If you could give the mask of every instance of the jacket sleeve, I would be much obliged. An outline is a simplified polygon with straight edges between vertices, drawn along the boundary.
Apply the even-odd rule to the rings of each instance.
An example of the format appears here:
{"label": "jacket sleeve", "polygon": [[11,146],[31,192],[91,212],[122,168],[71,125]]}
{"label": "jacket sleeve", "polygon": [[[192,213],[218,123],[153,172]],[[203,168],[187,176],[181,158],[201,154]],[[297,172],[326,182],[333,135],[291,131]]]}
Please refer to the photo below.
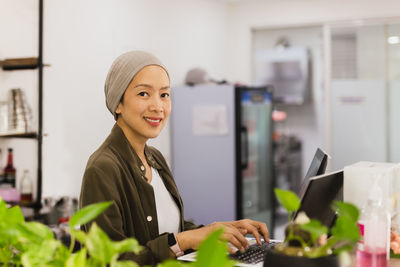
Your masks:
{"label": "jacket sleeve", "polygon": [[200,228],[204,226],[205,225],[197,225],[190,221],[186,221],[185,219],[184,223],[184,227],[183,231],[186,231]]}
{"label": "jacket sleeve", "polygon": [[[123,222],[121,199],[120,200],[121,193],[118,184],[118,171],[112,168],[100,168],[92,166],[86,169],[83,178],[80,199],[80,206],[83,207],[90,204],[105,201],[113,201],[113,204],[104,212],[97,217],[94,221],[112,240],[119,241],[128,238],[125,233]],[[156,238],[147,242],[146,244],[140,244],[145,248],[137,255],[130,253],[122,254],[121,259],[132,260],[141,265],[153,265],[166,259],[169,257],[169,251],[167,235],[161,235]],[[91,223],[82,226],[82,229],[87,232],[89,231]]]}

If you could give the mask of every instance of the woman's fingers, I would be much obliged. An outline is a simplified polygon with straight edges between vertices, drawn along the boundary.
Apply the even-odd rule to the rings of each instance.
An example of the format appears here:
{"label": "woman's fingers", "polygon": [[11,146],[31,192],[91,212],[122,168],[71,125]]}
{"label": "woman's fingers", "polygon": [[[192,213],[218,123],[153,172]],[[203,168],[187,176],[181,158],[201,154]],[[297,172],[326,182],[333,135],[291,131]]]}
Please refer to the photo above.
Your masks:
{"label": "woman's fingers", "polygon": [[237,248],[230,246],[228,246],[229,253],[231,254],[235,254],[237,252]]}
{"label": "woman's fingers", "polygon": [[265,223],[249,220],[251,221],[249,223],[256,228],[258,233],[261,233],[264,238],[265,241],[268,242],[269,242],[269,232],[267,227]]}
{"label": "woman's fingers", "polygon": [[[235,226],[239,228],[239,229],[243,229],[248,233],[250,233],[255,237],[258,244],[261,244],[260,233],[259,235],[258,228],[251,223],[253,221],[246,219],[235,222]],[[241,230],[241,231],[245,232],[242,230]]]}
{"label": "woman's fingers", "polygon": [[239,232],[239,230],[233,227],[226,227],[224,233],[224,239],[225,239],[238,249],[243,252],[249,247],[249,243],[247,239]]}
{"label": "woman's fingers", "polygon": [[247,233],[248,235],[248,230],[244,228],[238,228],[238,229],[241,233],[241,234],[245,236]]}
{"label": "woman's fingers", "polygon": [[223,238],[229,242],[234,246],[240,250],[243,251],[249,247],[249,243],[245,236],[247,234],[252,234],[255,238],[258,244],[261,244],[261,234],[265,241],[269,242],[269,234],[268,229],[265,223],[255,221],[248,219],[238,220],[240,221],[228,222],[216,222],[209,225],[211,230],[215,230],[219,228],[224,228],[224,233]]}
{"label": "woman's fingers", "polygon": [[243,219],[245,220],[240,220],[235,222],[235,227],[242,228],[246,229],[248,233],[251,233],[256,239],[258,244],[261,244],[260,233],[264,238],[264,240],[268,242],[269,240],[269,234],[268,229],[265,223],[263,223],[255,221],[248,219]]}
{"label": "woman's fingers", "polygon": [[267,227],[265,223],[257,222],[256,221],[258,230],[263,236],[265,241],[268,242],[269,242],[269,232]]}
{"label": "woman's fingers", "polygon": [[261,245],[261,240],[260,235],[258,231],[258,228],[250,223],[245,223],[245,226],[248,232],[250,233],[255,237],[258,244]]}
{"label": "woman's fingers", "polygon": [[224,230],[223,238],[227,241],[231,243],[233,246],[242,251],[246,250],[248,248],[249,244],[248,240],[246,239],[244,235],[240,230],[239,228],[235,227],[232,223],[228,222],[218,222],[211,224],[213,231],[217,228],[223,228]]}

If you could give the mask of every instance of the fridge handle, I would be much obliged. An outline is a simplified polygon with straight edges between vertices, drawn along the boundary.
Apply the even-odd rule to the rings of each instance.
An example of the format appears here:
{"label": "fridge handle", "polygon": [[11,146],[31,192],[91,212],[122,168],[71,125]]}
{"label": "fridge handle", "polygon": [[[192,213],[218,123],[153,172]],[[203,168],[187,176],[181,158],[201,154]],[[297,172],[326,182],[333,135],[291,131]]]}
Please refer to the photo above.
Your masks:
{"label": "fridge handle", "polygon": [[241,163],[241,167],[242,169],[246,169],[248,166],[249,149],[248,138],[248,132],[246,127],[245,126],[241,126],[241,130],[242,144],[244,147],[242,146],[243,150],[242,148]]}

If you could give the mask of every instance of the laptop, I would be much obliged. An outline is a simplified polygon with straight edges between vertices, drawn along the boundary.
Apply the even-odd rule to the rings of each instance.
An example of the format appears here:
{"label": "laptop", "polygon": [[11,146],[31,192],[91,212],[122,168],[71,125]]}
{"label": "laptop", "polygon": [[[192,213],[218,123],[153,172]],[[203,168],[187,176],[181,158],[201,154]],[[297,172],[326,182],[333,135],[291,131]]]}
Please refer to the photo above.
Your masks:
{"label": "laptop", "polygon": [[343,201],[343,170],[340,170],[326,174],[313,177],[310,178],[307,184],[306,189],[301,199],[301,204],[299,209],[294,217],[296,217],[299,212],[304,211],[307,215],[309,217],[313,219],[317,219],[323,224],[328,227],[332,227],[335,221],[336,217],[336,213],[332,210],[331,206],[334,200]]}
{"label": "laptop", "polygon": [[[340,200],[342,197],[343,171],[324,174],[327,165],[328,155],[320,149],[318,148],[316,152],[303,182],[299,195],[301,194],[301,205],[298,211],[305,211],[310,218],[315,218],[321,220],[321,222],[329,226],[333,224],[336,215],[330,207],[333,200],[336,199]],[[243,253],[238,252],[230,256],[236,259],[247,258],[249,253],[250,254],[257,249],[257,260],[252,259],[246,262],[240,262],[236,264],[236,266],[243,267],[262,267],[264,257],[268,250],[282,241],[276,240],[270,240],[270,243],[265,243],[261,246],[257,245],[254,238],[247,238],[252,245],[249,250]],[[189,261],[194,261],[196,256],[196,251],[178,258],[178,260]],[[318,202],[314,200],[318,198]],[[298,215],[296,214],[293,218],[294,218]]]}
{"label": "laptop", "polygon": [[319,175],[324,174],[327,166],[329,155],[320,148],[317,148],[312,161],[303,181],[299,192],[298,194],[299,198],[302,198],[306,189],[310,177],[318,176]]}

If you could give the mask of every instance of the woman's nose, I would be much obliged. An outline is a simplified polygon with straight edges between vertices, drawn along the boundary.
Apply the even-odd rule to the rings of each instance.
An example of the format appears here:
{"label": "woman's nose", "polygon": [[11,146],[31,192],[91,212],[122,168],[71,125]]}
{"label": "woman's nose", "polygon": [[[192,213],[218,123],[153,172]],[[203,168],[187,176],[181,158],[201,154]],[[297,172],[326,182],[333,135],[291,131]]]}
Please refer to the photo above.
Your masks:
{"label": "woman's nose", "polygon": [[161,99],[159,98],[161,97],[153,97],[151,103],[150,107],[151,111],[153,111],[162,112],[163,110],[163,104]]}

